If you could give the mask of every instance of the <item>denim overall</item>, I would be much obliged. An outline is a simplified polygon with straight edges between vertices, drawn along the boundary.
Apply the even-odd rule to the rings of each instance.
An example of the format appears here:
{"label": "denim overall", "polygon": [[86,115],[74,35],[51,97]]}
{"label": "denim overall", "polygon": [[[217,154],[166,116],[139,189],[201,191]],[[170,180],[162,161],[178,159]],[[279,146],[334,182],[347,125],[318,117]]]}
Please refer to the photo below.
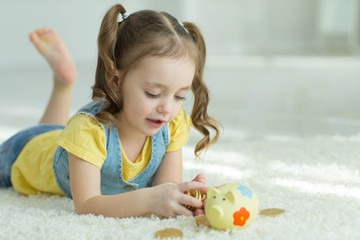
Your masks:
{"label": "denim overall", "polygon": [[[156,134],[151,137],[152,151],[150,160],[146,168],[133,179],[125,181],[123,177],[122,160],[122,156],[117,127],[109,128],[105,125],[99,123],[105,131],[106,137],[106,144],[107,156],[101,169],[101,193],[104,195],[110,195],[122,193],[137,189],[151,186],[155,174],[158,169],[163,158],[169,141],[169,132],[168,125],[163,126]],[[67,197],[72,198],[71,194],[69,178],[69,169],[68,154],[66,150],[59,146],[54,156],[53,166],[57,183],[59,187]],[[95,114],[100,111],[103,105],[103,101],[93,101],[77,111],[77,114],[85,114],[91,116],[95,119]]]}

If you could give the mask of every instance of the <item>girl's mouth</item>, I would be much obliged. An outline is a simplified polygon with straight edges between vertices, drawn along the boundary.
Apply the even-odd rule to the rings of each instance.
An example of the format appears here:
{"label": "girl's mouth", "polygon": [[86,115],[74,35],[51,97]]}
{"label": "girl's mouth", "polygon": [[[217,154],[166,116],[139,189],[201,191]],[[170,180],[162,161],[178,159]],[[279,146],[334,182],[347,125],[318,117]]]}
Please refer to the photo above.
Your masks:
{"label": "girl's mouth", "polygon": [[147,119],[147,122],[152,126],[156,128],[157,128],[161,127],[164,122],[164,121],[156,119]]}

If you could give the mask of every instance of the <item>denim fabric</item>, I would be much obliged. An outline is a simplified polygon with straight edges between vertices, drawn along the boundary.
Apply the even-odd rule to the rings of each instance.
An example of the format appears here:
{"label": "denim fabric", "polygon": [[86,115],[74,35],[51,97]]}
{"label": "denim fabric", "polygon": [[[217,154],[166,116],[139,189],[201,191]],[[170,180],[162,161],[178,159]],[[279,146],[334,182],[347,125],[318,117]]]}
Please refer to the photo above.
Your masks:
{"label": "denim fabric", "polygon": [[39,125],[23,130],[19,132],[13,136],[3,143],[0,147],[0,187],[12,187],[11,178],[11,170],[12,166],[23,148],[30,140],[39,135],[53,130],[64,129],[64,126],[47,124],[39,124]]}
{"label": "denim fabric", "polygon": [[[122,160],[122,156],[117,127],[109,128],[105,125],[99,123],[105,131],[106,137],[106,143],[107,157],[101,169],[101,193],[104,195],[111,195],[126,192],[137,189],[151,186],[153,181],[154,176],[160,165],[165,154],[167,146],[169,142],[169,132],[168,125],[166,125],[159,130],[156,134],[152,136],[152,149],[151,158],[146,168],[137,176],[129,181],[125,181],[123,177]],[[55,175],[58,185],[65,195],[71,198],[71,194],[69,178],[69,169],[68,154],[66,150],[59,146],[54,157],[54,169]],[[94,118],[95,114],[100,111],[103,105],[103,101],[92,101],[92,102],[80,109],[76,114],[85,114]]]}

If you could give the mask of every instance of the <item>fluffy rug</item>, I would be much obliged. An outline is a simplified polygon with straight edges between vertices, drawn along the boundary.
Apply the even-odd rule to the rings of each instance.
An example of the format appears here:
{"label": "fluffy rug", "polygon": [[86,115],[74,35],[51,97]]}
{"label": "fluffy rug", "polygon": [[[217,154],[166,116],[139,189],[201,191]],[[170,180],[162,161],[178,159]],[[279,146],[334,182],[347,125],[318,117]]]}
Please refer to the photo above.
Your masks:
{"label": "fluffy rug", "polygon": [[205,227],[197,227],[193,217],[180,217],[169,219],[163,219],[153,215],[146,217],[119,219],[88,215],[79,216],[75,214],[72,200],[43,194],[27,197],[19,194],[10,189],[0,189],[0,239],[154,239],[156,231],[163,228],[172,227],[180,229],[184,234],[183,239],[346,239],[360,239],[360,136],[344,137],[315,137],[305,138],[269,136],[257,140],[233,138],[229,135],[208,151],[203,160],[194,160],[191,144],[184,148],[184,180],[190,180],[199,172],[206,174],[208,186],[216,186],[230,182],[242,183],[254,189],[259,197],[261,208],[284,208],[285,213],[274,218],[261,216],[245,230],[220,231]]}

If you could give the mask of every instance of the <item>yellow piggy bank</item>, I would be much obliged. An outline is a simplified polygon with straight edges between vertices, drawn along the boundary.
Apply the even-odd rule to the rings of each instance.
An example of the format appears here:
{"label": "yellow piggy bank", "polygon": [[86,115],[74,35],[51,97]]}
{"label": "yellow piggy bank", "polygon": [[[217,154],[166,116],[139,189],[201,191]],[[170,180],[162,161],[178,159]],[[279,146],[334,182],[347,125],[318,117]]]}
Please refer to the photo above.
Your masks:
{"label": "yellow piggy bank", "polygon": [[231,183],[217,187],[209,188],[207,193],[207,197],[205,209],[205,214],[210,223],[211,227],[222,230],[234,228],[244,228],[256,220],[259,213],[259,200],[255,192],[250,188],[241,184]]}

